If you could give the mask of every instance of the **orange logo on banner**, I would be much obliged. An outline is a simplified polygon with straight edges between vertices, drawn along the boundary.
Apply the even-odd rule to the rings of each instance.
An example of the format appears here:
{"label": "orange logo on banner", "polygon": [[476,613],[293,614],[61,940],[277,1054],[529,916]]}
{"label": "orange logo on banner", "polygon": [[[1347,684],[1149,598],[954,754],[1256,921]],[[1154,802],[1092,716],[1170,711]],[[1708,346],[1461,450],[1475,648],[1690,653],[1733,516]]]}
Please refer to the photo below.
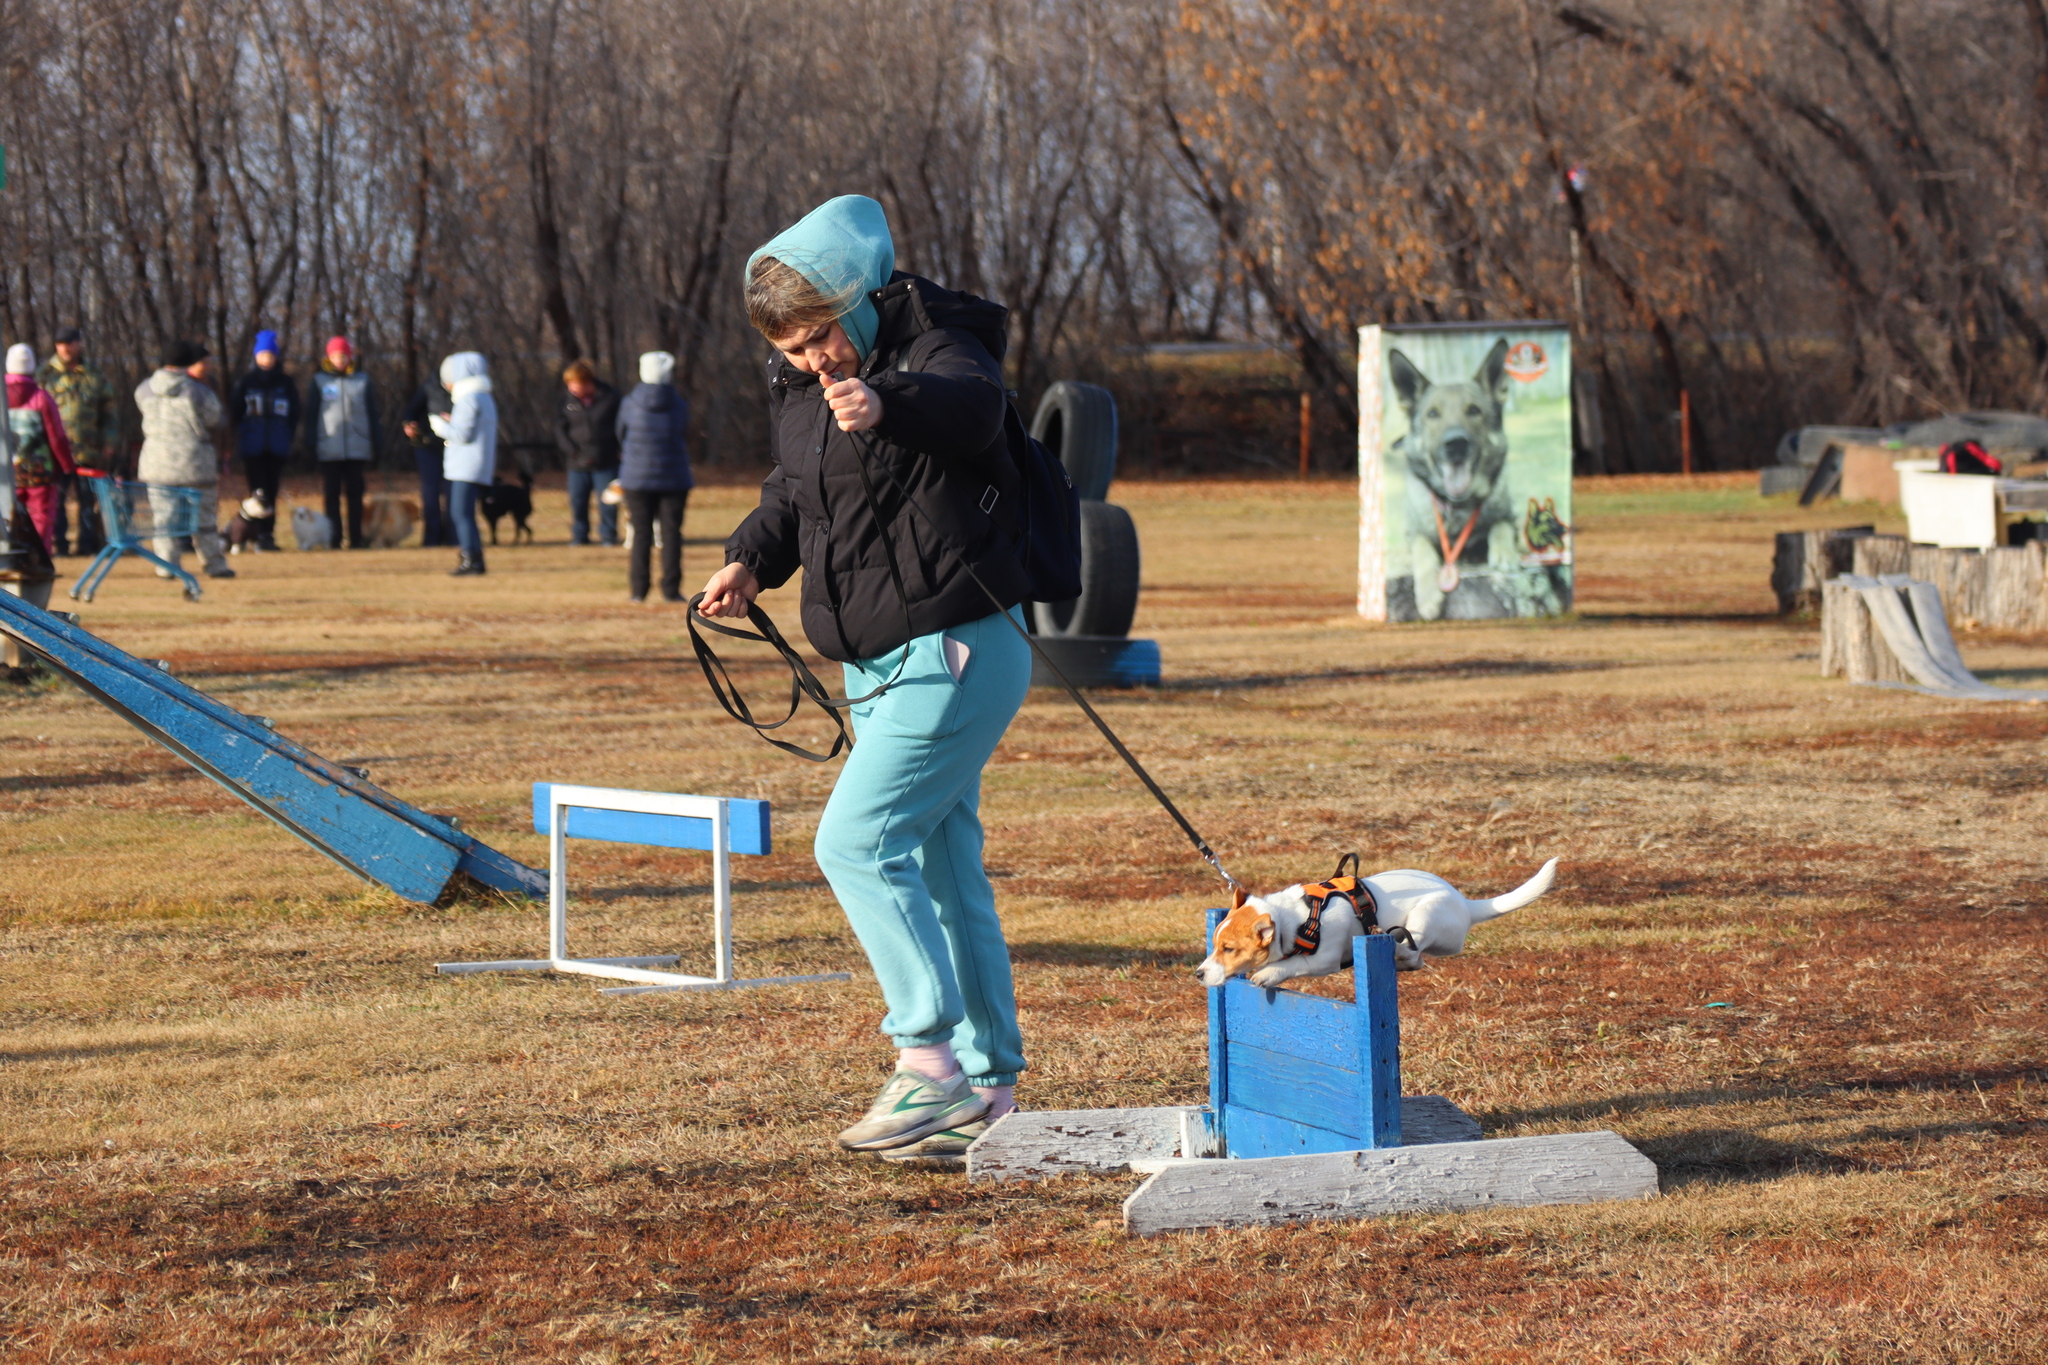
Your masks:
{"label": "orange logo on banner", "polygon": [[1537,342],[1525,340],[1514,344],[1507,352],[1505,363],[1506,372],[1517,381],[1530,384],[1542,377],[1548,370],[1547,355]]}

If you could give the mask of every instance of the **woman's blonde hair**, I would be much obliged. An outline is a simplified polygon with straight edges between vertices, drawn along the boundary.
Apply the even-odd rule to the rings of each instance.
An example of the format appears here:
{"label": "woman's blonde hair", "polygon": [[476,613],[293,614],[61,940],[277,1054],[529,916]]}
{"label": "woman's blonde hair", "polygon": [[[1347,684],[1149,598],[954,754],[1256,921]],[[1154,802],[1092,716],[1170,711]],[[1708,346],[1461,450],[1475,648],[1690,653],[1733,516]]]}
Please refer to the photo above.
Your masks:
{"label": "woman's blonde hair", "polygon": [[597,376],[593,365],[585,359],[577,359],[570,363],[561,374],[565,384],[586,383],[594,383]]}
{"label": "woman's blonde hair", "polygon": [[826,297],[803,273],[773,257],[763,257],[755,262],[745,286],[745,300],[749,321],[773,344],[801,331],[806,334],[841,317],[853,299],[834,300]]}

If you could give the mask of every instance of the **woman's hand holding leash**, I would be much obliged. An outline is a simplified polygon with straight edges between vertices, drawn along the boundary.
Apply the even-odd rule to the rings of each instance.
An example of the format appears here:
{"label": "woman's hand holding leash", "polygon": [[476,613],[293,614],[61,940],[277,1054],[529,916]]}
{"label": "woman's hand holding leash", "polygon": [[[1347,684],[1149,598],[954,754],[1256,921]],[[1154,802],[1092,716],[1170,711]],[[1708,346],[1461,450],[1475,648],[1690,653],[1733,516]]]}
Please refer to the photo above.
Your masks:
{"label": "woman's hand holding leash", "polygon": [[840,430],[848,432],[857,432],[871,429],[879,423],[883,411],[880,396],[859,378],[839,380],[835,374],[826,376],[830,381],[822,391]]}
{"label": "woman's hand holding leash", "polygon": [[761,589],[758,578],[742,564],[736,562],[727,565],[711,577],[704,590],[698,610],[707,617],[743,618],[747,616]]}

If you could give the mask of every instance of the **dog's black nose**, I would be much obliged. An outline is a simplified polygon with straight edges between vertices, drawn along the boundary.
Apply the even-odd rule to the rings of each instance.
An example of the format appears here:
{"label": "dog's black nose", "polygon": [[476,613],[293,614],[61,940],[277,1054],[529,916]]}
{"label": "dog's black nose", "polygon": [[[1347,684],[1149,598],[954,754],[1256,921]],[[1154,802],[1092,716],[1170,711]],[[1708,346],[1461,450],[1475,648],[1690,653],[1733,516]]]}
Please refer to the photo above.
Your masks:
{"label": "dog's black nose", "polygon": [[1447,436],[1441,443],[1441,450],[1445,458],[1452,461],[1461,461],[1467,458],[1471,449],[1471,444],[1468,438],[1462,435]]}

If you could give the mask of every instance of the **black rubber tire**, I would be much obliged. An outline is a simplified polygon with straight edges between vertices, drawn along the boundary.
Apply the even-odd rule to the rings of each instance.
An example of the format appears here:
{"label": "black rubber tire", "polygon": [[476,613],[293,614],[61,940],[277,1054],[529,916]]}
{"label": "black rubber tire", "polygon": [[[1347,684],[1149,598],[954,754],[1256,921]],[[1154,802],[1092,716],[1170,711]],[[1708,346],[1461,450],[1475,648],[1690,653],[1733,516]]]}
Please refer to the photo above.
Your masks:
{"label": "black rubber tire", "polygon": [[1138,536],[1129,512],[1119,506],[1099,501],[1082,501],[1080,508],[1082,594],[1077,599],[1062,603],[1031,603],[1030,620],[1035,633],[1051,637],[1091,636],[1120,638],[1128,633],[1135,613],[1140,584],[1140,556]]}
{"label": "black rubber tire", "polygon": [[1045,392],[1032,421],[1031,432],[1063,465],[1083,502],[1104,500],[1113,477],[1117,458],[1118,428],[1115,400],[1107,389],[1076,381],[1057,381]]}

